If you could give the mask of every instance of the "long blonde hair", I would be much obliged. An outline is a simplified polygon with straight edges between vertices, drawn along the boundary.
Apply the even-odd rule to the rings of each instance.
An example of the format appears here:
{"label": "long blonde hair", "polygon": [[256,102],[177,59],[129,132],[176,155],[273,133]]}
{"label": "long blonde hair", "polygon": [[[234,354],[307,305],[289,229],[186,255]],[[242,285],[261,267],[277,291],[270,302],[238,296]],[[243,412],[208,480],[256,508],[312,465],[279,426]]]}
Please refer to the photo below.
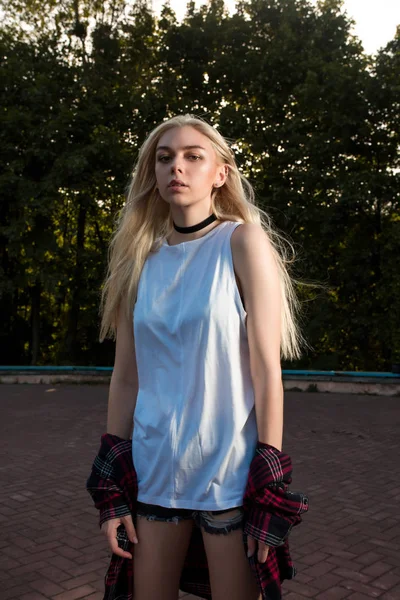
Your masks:
{"label": "long blonde hair", "polygon": [[236,164],[233,152],[224,138],[217,130],[200,118],[192,115],[179,115],[163,122],[151,132],[141,147],[128,189],[126,202],[118,216],[116,227],[109,246],[107,275],[103,286],[100,307],[101,320],[100,343],[108,336],[115,340],[118,314],[122,299],[126,299],[126,309],[131,320],[136,299],[139,280],[144,263],[150,252],[156,252],[164,239],[174,232],[172,216],[168,204],[161,199],[156,188],[155,165],[156,148],[159,140],[166,131],[176,127],[191,126],[207,137],[216,152],[218,161],[229,166],[228,176],[224,185],[216,190],[211,199],[211,208],[219,221],[234,221],[259,224],[266,233],[271,243],[280,276],[282,304],[281,319],[281,356],[286,359],[300,358],[300,347],[303,340],[297,322],[297,315],[300,304],[295,291],[295,281],[289,276],[288,265],[293,262],[294,254],[293,246],[279,233],[274,229],[267,213],[255,205],[254,191],[247,179],[241,174]]}

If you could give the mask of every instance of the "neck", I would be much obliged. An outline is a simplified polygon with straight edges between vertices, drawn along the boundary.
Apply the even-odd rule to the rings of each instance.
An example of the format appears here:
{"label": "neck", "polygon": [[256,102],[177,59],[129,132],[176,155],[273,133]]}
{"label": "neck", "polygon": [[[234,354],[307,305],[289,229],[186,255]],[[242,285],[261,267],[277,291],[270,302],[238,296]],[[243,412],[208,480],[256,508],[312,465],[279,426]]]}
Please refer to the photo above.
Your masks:
{"label": "neck", "polygon": [[190,225],[180,225],[173,220],[174,229],[178,232],[185,235],[194,233],[198,231],[202,230],[208,227],[212,223],[217,220],[216,214],[212,214],[204,219],[194,224]]}
{"label": "neck", "polygon": [[174,219],[174,231],[167,241],[169,245],[173,245],[181,243],[181,242],[190,241],[201,238],[220,224],[216,216],[212,214],[202,220],[178,225]]}

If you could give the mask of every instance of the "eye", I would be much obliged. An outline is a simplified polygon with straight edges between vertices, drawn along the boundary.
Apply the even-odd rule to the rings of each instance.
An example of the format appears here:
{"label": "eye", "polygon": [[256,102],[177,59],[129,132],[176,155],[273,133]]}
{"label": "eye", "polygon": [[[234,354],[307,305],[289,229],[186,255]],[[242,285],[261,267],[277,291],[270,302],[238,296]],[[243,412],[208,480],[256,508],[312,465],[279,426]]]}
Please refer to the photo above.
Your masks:
{"label": "eye", "polygon": [[190,160],[196,161],[201,159],[202,157],[198,155],[192,155],[194,154],[190,155],[189,156]]}
{"label": "eye", "polygon": [[170,156],[168,155],[159,155],[157,158],[158,161],[164,163],[166,163],[170,158]]}

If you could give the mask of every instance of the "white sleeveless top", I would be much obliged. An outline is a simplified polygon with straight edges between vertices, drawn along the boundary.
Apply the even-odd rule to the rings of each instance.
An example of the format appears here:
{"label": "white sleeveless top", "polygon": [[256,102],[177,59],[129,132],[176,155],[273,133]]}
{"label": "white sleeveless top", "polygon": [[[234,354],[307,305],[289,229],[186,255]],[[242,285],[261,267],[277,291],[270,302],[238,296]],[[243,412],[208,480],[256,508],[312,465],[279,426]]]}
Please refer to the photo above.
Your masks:
{"label": "white sleeveless top", "polygon": [[240,222],[225,221],[200,238],[170,246],[165,239],[159,251],[149,254],[140,276],[137,299],[134,309],[134,332],[139,384],[132,441],[133,460],[138,478],[138,500],[159,506],[213,511],[241,506],[250,463],[253,457],[257,440],[257,433],[247,334],[245,323],[246,315],[235,279],[230,242],[231,234]]}

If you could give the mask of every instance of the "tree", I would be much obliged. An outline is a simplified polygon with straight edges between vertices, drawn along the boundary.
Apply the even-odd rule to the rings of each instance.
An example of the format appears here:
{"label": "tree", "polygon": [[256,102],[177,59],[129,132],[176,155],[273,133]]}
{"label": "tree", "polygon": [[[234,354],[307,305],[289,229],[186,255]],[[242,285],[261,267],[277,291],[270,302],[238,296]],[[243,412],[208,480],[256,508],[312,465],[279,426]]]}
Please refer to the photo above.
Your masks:
{"label": "tree", "polygon": [[2,225],[0,229],[1,303],[10,316],[3,328],[3,346],[9,349],[2,362],[105,364],[112,361],[113,343],[98,345],[98,310],[100,287],[105,271],[107,248],[116,213],[124,202],[124,189],[139,147],[151,129],[168,116],[188,111],[205,117],[229,139],[241,169],[256,188],[258,202],[272,217],[277,227],[292,237],[299,255],[293,274],[326,284],[315,300],[306,285],[299,290],[308,307],[305,332],[314,350],[292,366],[345,369],[388,369],[399,348],[397,264],[399,212],[399,34],[375,59],[364,54],[360,42],[349,33],[351,24],[339,0],[326,0],[313,7],[307,0],[249,0],[238,3],[236,14],[229,16],[221,0],[213,0],[198,8],[190,1],[185,19],[179,24],[167,1],[157,21],[144,0],[131,5],[120,0],[99,3],[94,0],[33,1],[11,0],[4,7],[7,22],[1,34],[2,56],[1,74],[6,83],[0,153],[4,169],[0,180]]}

